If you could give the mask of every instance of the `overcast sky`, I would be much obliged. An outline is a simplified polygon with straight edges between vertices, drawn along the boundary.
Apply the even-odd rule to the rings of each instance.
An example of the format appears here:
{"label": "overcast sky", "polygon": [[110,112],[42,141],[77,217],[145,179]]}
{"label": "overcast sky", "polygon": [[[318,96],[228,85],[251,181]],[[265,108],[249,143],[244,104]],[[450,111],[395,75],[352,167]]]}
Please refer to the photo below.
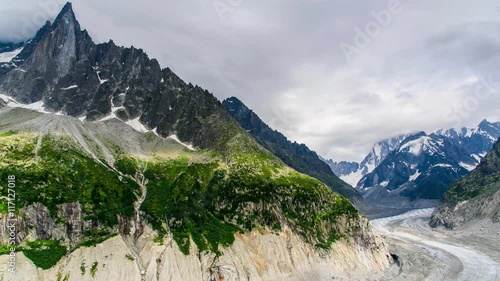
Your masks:
{"label": "overcast sky", "polygon": [[[443,128],[477,125],[482,119],[500,120],[500,3],[496,0],[456,0],[450,1],[414,0],[375,0],[371,1],[333,0],[192,0],[188,1],[158,0],[133,1],[127,0],[74,0],[73,7],[82,28],[86,29],[97,43],[112,39],[117,45],[140,47],[166,67],[170,67],[184,80],[208,89],[221,99],[236,95],[271,126],[283,133],[292,140],[306,144],[322,156],[336,160],[362,160],[375,142],[399,134],[423,130],[428,132]],[[54,18],[64,1],[54,0],[4,1],[0,7],[0,41],[31,37],[45,20]]]}

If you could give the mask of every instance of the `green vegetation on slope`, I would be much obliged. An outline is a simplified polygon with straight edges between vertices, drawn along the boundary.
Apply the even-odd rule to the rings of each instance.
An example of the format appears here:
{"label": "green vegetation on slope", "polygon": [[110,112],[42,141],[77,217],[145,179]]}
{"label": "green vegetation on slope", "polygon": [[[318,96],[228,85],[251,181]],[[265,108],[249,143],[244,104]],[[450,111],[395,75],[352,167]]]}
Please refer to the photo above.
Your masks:
{"label": "green vegetation on slope", "polygon": [[285,163],[299,172],[306,174],[319,180],[331,187],[335,191],[355,201],[362,200],[361,195],[354,189],[335,175],[327,164],[322,161],[315,152],[311,151],[306,145],[289,141],[284,135],[279,132],[272,129],[241,101],[234,97],[232,97],[223,101],[223,104],[229,114],[245,129],[252,135],[259,144],[274,154]]}
{"label": "green vegetation on slope", "polygon": [[[58,210],[57,206],[64,203],[80,202],[83,210],[87,216],[84,220],[94,220],[109,226],[118,224],[117,215],[127,218],[132,217],[134,211],[133,204],[136,198],[135,194],[139,189],[136,183],[126,178],[121,178],[113,171],[80,152],[66,141],[58,140],[48,136],[44,137],[37,156],[35,155],[37,136],[17,134],[3,139],[0,143],[0,155],[2,159],[0,163],[0,178],[4,179],[11,175],[16,175],[17,181],[17,208],[25,207],[36,202],[40,203],[48,208],[52,216],[56,216]],[[4,187],[0,192],[1,196],[6,196],[7,191]]]}
{"label": "green vegetation on slope", "polygon": [[27,242],[28,248],[22,250],[26,257],[30,259],[37,267],[44,269],[48,269],[54,266],[67,252],[66,246],[61,245],[59,241],[51,240],[47,241],[41,240],[31,242]]}
{"label": "green vegetation on slope", "polygon": [[[172,231],[174,238],[184,253],[188,254],[190,247],[190,236],[200,251],[207,250],[219,252],[219,245],[226,246],[234,242],[234,232],[239,231],[244,232],[260,227],[267,227],[278,230],[285,224],[289,225],[308,241],[324,248],[328,248],[342,235],[335,227],[336,220],[343,215],[355,217],[358,213],[348,200],[331,192],[325,185],[316,180],[293,171],[285,171],[281,176],[277,167],[252,167],[248,165],[236,164],[228,169],[220,168],[217,163],[191,163],[186,159],[153,163],[142,163],[140,169],[146,166],[145,176],[149,180],[147,197],[141,208],[147,215],[148,220],[162,236],[166,233],[165,225]],[[137,170],[130,167],[138,161],[133,159],[122,158],[118,163],[123,172]]]}
{"label": "green vegetation on slope", "polygon": [[453,185],[445,194],[445,198],[447,202],[454,204],[475,198],[482,195],[490,195],[499,190],[500,186],[500,143],[497,142],[492,151],[489,152],[481,162],[476,169]]}
{"label": "green vegetation on slope", "polygon": [[5,131],[7,132],[0,133],[0,138],[3,137],[8,137],[14,134],[14,132],[10,131]]}
{"label": "green vegetation on slope", "polygon": [[[140,190],[138,185],[128,178],[142,173],[146,180],[147,196],[141,207],[147,219],[162,238],[169,229],[183,253],[188,254],[193,240],[199,250],[220,253],[220,248],[234,243],[236,231],[245,232],[264,227],[279,230],[285,225],[289,226],[307,241],[322,248],[328,248],[338,239],[345,235],[336,223],[340,216],[357,217],[358,213],[348,200],[334,193],[326,186],[317,180],[291,170],[269,153],[255,145],[250,139],[239,135],[227,143],[228,154],[223,158],[212,158],[212,162],[197,162],[187,156],[173,159],[151,158],[147,160],[127,155],[118,156],[114,167],[126,176],[119,176],[117,172],[80,152],[64,138],[45,136],[36,156],[38,135],[12,134],[0,143],[0,178],[13,174],[17,177],[18,208],[38,202],[48,207],[52,216],[57,218],[59,205],[64,203],[81,202],[86,221],[91,220],[110,227],[118,224],[118,216],[131,219],[134,212],[134,203]],[[92,246],[112,236],[109,232],[100,230],[85,230],[86,241],[76,246]],[[44,255],[38,247],[29,252],[34,259]],[[63,251],[54,244],[54,252],[58,254]],[[3,188],[1,192],[4,197],[6,192]]]}

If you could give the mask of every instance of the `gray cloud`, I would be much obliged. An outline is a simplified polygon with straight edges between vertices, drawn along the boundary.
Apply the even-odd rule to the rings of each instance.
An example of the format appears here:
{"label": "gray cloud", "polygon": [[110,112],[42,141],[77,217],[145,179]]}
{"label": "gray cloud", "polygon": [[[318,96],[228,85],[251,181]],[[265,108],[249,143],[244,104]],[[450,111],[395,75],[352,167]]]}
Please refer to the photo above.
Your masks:
{"label": "gray cloud", "polygon": [[[364,46],[348,62],[340,46],[342,42],[356,47],[357,30],[365,31],[377,20],[373,14],[384,14],[389,8],[391,0],[379,0],[358,2],[345,0],[285,1],[243,0],[220,18],[211,0],[173,1],[148,0],[139,3],[128,0],[74,0],[74,9],[81,24],[97,42],[104,42],[112,38],[117,44],[142,48],[152,57],[157,58],[164,67],[169,66],[185,80],[203,86],[222,99],[234,95],[239,97],[269,124],[293,140],[305,143],[321,155],[338,160],[360,160],[376,141],[403,133],[425,130],[430,131],[449,126],[473,126],[484,118],[499,120],[499,94],[481,95],[483,99],[476,98],[477,106],[467,106],[481,82],[491,76],[500,82],[497,67],[500,62],[500,12],[497,2],[492,0],[468,1],[464,0],[435,2],[430,0],[412,1],[400,0],[400,13],[391,14],[389,22],[374,35],[368,37],[369,43]],[[56,14],[46,13],[45,18],[41,17],[42,4],[57,0],[27,0],[20,3],[1,5],[0,10],[0,41],[6,39],[10,33],[19,33],[26,21],[35,18],[52,19]]]}

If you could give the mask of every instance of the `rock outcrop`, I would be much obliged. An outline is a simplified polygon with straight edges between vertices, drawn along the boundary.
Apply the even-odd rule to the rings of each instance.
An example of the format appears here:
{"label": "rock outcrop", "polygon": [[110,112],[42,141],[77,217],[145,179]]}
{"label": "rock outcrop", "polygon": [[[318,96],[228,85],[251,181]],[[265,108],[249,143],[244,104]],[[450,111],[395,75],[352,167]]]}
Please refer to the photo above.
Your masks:
{"label": "rock outcrop", "polygon": [[494,147],[483,159],[475,170],[452,186],[445,194],[444,202],[436,209],[432,215],[430,224],[433,228],[442,225],[448,228],[455,228],[474,220],[489,219],[494,223],[500,222],[500,144],[498,141]]}
{"label": "rock outcrop", "polygon": [[217,148],[221,141],[227,138],[228,125],[237,126],[236,122],[226,113],[222,105],[212,94],[198,86],[186,83],[168,68],[162,69],[156,59],[150,59],[144,51],[133,47],[127,48],[117,46],[111,41],[101,44],[95,44],[85,30],[82,31],[69,2],[53,23],[48,22],[38,32],[35,38],[25,43],[22,52],[12,60],[16,62],[6,73],[0,73],[0,94],[11,96],[18,102],[28,104],[41,102],[45,111],[64,114],[91,121],[100,120],[104,118],[117,118],[123,121],[134,121],[164,137],[174,134],[182,141],[201,148]]}
{"label": "rock outcrop", "polygon": [[[303,242],[301,238],[288,229],[278,232],[266,230],[254,231],[247,234],[237,234],[235,242],[228,248],[223,249],[220,256],[208,253],[199,253],[193,248],[190,255],[184,255],[170,238],[166,238],[161,245],[152,241],[154,234],[148,227],[137,242],[143,270],[137,266],[136,259],[122,236],[112,238],[94,247],[80,248],[63,259],[53,268],[43,271],[38,269],[21,254],[17,255],[19,270],[15,275],[7,272],[0,267],[4,280],[24,280],[41,281],[58,280],[58,276],[63,277],[59,280],[114,280],[129,281],[145,280],[149,281],[172,280],[186,281],[195,280],[255,281],[322,280],[329,280],[334,276],[353,276],[358,273],[384,270],[389,264],[386,246],[378,237],[372,237],[363,241],[346,241],[337,243],[333,251],[320,251]],[[0,256],[0,265],[6,264],[7,256]],[[363,227],[368,225],[365,220]]]}

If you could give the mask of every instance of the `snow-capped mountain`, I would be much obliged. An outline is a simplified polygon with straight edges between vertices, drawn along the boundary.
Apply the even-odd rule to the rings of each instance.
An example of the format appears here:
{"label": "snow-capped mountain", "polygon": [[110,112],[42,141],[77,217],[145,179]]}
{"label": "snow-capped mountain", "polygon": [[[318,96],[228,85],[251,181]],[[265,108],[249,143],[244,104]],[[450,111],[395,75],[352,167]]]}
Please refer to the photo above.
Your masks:
{"label": "snow-capped mountain", "polygon": [[0,99],[11,107],[22,107],[36,110],[40,112],[72,116],[84,121],[105,121],[111,119],[119,119],[140,132],[151,132],[161,137],[177,140],[190,147],[204,148],[213,147],[226,133],[224,127],[213,125],[214,120],[223,120],[235,126],[218,100],[206,90],[183,81],[169,68],[161,68],[157,60],[149,58],[143,50],[132,47],[128,48],[118,46],[112,41],[95,45],[86,30],[82,30],[69,3],[63,9],[53,23],[48,22],[39,30],[34,38],[24,43],[8,44],[0,44]]}
{"label": "snow-capped mountain", "polygon": [[340,176],[348,175],[355,172],[359,170],[360,164],[357,162],[352,162],[344,161],[336,162],[330,159],[328,159],[320,158],[327,164],[328,164],[335,175]]}
{"label": "snow-capped mountain", "polygon": [[420,132],[405,139],[397,149],[392,151],[372,172],[365,175],[356,186],[367,194],[371,188],[381,187],[390,192],[398,190],[401,195],[413,199],[440,199],[442,195],[452,183],[467,174],[477,166],[481,160],[492,147],[500,135],[500,123],[491,123],[485,120],[480,123],[475,129],[447,130],[441,130],[431,134]]}
{"label": "snow-capped mountain", "polygon": [[381,141],[374,145],[370,152],[361,163],[341,161],[342,162],[335,162],[332,160],[324,160],[329,165],[333,172],[343,180],[355,187],[364,175],[372,172],[388,156],[390,152],[398,148],[402,141],[410,135],[401,135],[396,137]]}
{"label": "snow-capped mountain", "polygon": [[26,58],[26,55],[32,47],[31,41],[25,42],[17,43],[0,43],[0,76],[4,75],[11,70],[18,68],[19,65],[23,63]]}

